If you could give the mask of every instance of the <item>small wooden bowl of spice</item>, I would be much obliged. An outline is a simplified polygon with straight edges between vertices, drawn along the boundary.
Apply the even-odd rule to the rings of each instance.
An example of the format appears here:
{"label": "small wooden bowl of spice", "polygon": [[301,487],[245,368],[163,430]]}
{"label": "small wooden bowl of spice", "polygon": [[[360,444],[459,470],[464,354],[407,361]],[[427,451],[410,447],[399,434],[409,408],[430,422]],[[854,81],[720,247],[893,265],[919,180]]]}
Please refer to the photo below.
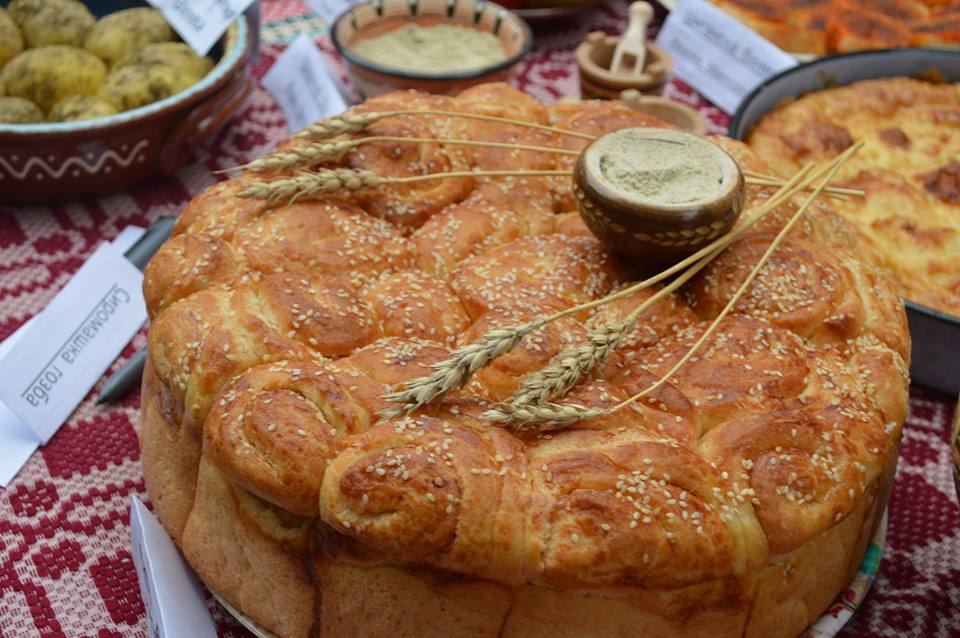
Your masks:
{"label": "small wooden bowl of spice", "polygon": [[475,84],[506,80],[513,68],[528,52],[532,43],[532,35],[526,23],[515,14],[497,4],[480,0],[383,0],[358,4],[337,18],[331,30],[331,40],[344,59],[354,85],[365,98],[400,89],[414,89],[432,93],[455,94]]}
{"label": "small wooden bowl of spice", "polygon": [[744,178],[735,160],[721,148],[704,138],[678,130],[651,128],[630,128],[610,133],[596,139],[578,157],[573,176],[574,191],[582,218],[596,236],[637,265],[652,268],[674,263],[696,252],[718,237],[730,230],[738,218],[744,202]]}

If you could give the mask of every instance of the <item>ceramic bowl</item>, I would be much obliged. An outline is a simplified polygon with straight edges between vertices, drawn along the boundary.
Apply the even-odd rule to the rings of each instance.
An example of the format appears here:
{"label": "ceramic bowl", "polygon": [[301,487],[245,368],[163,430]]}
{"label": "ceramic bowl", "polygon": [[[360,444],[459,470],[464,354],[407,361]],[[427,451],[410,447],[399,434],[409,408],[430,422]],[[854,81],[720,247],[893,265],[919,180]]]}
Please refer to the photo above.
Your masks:
{"label": "ceramic bowl", "polygon": [[[735,160],[719,147],[697,136],[672,129],[643,128],[628,129],[605,135],[592,142],[578,157],[573,176],[573,189],[581,216],[588,227],[600,240],[642,269],[653,270],[675,263],[699,250],[729,230],[739,217],[744,201],[744,178]],[[609,138],[626,132],[673,143],[710,145],[721,169],[722,183],[717,195],[690,202],[673,204],[659,203],[615,186],[603,175],[602,148]]]}
{"label": "ceramic bowl", "polygon": [[[331,30],[331,41],[344,59],[354,86],[363,97],[371,97],[395,90],[414,89],[427,92],[452,95],[476,84],[506,80],[514,66],[526,56],[532,44],[532,35],[526,23],[515,14],[496,4],[479,0],[382,0],[359,3],[337,18]],[[492,33],[498,37],[507,56],[502,62],[468,71],[447,73],[413,72],[386,67],[359,56],[350,48],[359,39],[380,35],[410,22],[424,27],[439,24],[454,24]]]}
{"label": "ceramic bowl", "polygon": [[[960,82],[960,52],[929,49],[891,49],[885,50],[856,52],[825,57],[787,70],[765,81],[744,99],[730,124],[729,135],[736,139],[746,139],[752,127],[768,112],[785,101],[825,88],[850,84],[861,80],[904,76],[909,77],[934,78],[949,82]],[[912,339],[911,382],[955,395],[960,393],[960,317],[946,314],[907,300],[905,304]]]}
{"label": "ceramic bowl", "polygon": [[[39,203],[76,200],[108,194],[153,176],[174,173],[188,161],[195,146],[218,131],[246,99],[255,85],[246,62],[251,52],[251,30],[243,17],[235,22],[210,54],[217,64],[201,81],[181,92],[154,103],[107,117],[73,122],[25,124],[0,124],[0,203]],[[87,3],[96,16],[143,3],[108,3]]]}

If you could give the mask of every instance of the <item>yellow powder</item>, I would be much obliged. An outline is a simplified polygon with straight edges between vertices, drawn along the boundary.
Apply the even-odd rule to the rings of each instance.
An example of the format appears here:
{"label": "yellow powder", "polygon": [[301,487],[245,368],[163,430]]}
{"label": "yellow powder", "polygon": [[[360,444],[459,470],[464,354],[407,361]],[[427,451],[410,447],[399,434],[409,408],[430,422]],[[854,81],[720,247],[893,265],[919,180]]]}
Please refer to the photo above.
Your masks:
{"label": "yellow powder", "polygon": [[351,49],[359,55],[382,66],[409,71],[437,73],[469,71],[500,62],[507,58],[498,38],[493,34],[466,27],[450,25],[435,25],[423,27],[411,23],[379,36],[358,40]]}

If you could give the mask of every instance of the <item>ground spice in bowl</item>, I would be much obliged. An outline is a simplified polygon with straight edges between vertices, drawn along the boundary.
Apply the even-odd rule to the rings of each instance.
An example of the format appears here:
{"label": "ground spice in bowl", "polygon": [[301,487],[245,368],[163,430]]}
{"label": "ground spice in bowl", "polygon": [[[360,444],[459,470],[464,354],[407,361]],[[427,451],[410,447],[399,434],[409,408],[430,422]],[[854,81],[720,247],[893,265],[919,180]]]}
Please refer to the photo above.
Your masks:
{"label": "ground spice in bowl", "polygon": [[597,163],[597,168],[610,188],[629,198],[642,200],[657,205],[677,205],[715,199],[723,192],[725,178],[730,179],[733,173],[729,168],[725,171],[720,161],[727,158],[717,152],[714,145],[693,137],[683,141],[653,138],[633,130],[625,130],[616,135],[607,136],[597,141],[592,157]]}
{"label": "ground spice in bowl", "polygon": [[485,67],[502,62],[507,57],[499,38],[493,34],[468,27],[446,24],[423,26],[416,24],[406,24],[376,36],[358,39],[351,47],[355,53],[382,66],[408,71],[438,73],[462,72]]}

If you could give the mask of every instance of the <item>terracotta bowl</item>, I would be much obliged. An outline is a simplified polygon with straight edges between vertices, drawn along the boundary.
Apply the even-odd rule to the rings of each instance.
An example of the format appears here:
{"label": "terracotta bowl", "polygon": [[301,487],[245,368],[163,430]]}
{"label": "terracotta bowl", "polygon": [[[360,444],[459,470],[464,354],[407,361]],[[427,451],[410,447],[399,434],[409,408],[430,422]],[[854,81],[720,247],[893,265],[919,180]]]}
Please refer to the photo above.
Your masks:
{"label": "terracotta bowl", "polygon": [[236,21],[210,54],[216,61],[214,68],[198,83],[179,93],[149,105],[107,117],[75,122],[26,124],[0,124],[0,203],[38,203],[75,200],[109,194],[150,177],[176,172],[188,161],[195,146],[218,131],[246,99],[254,85],[247,61],[251,51],[251,33],[245,18]]}
{"label": "terracotta bowl", "polygon": [[[529,28],[521,18],[499,5],[481,0],[383,0],[376,2],[364,2],[355,6],[337,18],[331,30],[331,39],[338,52],[343,56],[354,86],[363,97],[371,97],[395,90],[414,89],[427,92],[452,95],[476,84],[506,80],[514,66],[526,56],[532,44],[532,36]],[[472,70],[452,73],[417,72],[388,68],[359,56],[350,48],[360,39],[377,36],[410,23],[425,26],[440,24],[454,24],[492,33],[499,38],[507,57],[501,62]]]}
{"label": "terracotta bowl", "polygon": [[[736,161],[720,148],[707,140],[692,134],[672,129],[642,128],[626,129],[605,135],[592,142],[578,157],[573,176],[573,189],[583,221],[599,239],[642,269],[655,269],[670,265],[695,252],[731,229],[738,218],[744,202],[744,179]],[[698,197],[683,203],[662,203],[616,186],[606,175],[602,159],[605,147],[614,137],[632,135],[680,144],[709,145],[718,163],[722,180],[716,194]]]}

